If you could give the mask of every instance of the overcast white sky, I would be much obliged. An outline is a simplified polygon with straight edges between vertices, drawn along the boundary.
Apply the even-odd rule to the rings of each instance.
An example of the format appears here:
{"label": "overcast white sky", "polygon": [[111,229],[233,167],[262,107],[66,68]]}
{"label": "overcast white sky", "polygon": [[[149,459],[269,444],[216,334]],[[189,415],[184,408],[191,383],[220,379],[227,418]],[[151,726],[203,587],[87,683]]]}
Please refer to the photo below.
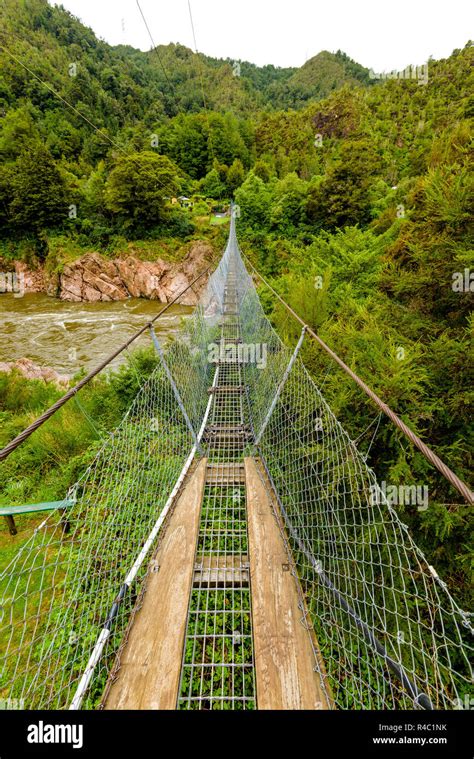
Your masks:
{"label": "overcast white sky", "polygon": [[[198,49],[211,56],[236,60],[247,60],[260,65],[271,63],[281,66],[299,66],[323,49],[334,51],[341,49],[357,61],[377,72],[402,69],[409,64],[422,64],[431,54],[435,58],[445,57],[474,37],[474,3],[464,0],[302,0],[191,0]],[[126,43],[145,50],[152,46],[135,0],[62,0],[63,5],[110,44]],[[176,42],[194,48],[187,0],[139,0],[156,45]]]}

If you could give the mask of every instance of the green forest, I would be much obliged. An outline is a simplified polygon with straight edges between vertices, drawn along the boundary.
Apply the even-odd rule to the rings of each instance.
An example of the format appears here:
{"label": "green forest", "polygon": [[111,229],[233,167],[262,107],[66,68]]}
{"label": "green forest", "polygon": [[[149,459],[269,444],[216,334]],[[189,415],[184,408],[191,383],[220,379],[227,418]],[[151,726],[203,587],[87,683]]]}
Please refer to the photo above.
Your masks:
{"label": "green forest", "polygon": [[[152,249],[204,237],[212,242],[218,259],[226,234],[201,223],[213,211],[237,203],[239,237],[244,254],[295,310],[464,481],[469,482],[473,444],[472,298],[474,290],[472,136],[474,109],[474,47],[470,42],[443,60],[428,60],[428,81],[408,77],[379,80],[343,52],[320,52],[300,69],[255,66],[244,61],[217,60],[174,43],[145,53],[128,46],[110,47],[65,10],[41,0],[3,0],[0,19],[0,258],[56,268],[66,259],[92,250],[114,258],[132,241],[142,241]],[[425,483],[430,489],[430,509],[399,506],[417,541],[460,600],[467,605],[472,564],[472,515],[460,498],[361,393],[317,347],[307,341],[303,358],[335,413],[367,455],[378,476],[392,483]],[[11,503],[13,492],[4,483],[25,476],[20,498],[54,497],[79,470],[91,444],[91,430],[61,446],[60,438],[74,430],[74,420],[50,437],[54,449],[38,469],[38,447],[28,442],[20,460],[8,462],[0,496],[3,503]],[[29,384],[16,377],[0,380],[0,444],[5,444],[57,396],[54,389],[30,392]],[[123,373],[106,391],[100,382],[88,401],[90,408],[103,408],[104,392],[113,398],[113,412],[98,412],[100,426],[107,430],[127,405],[113,391],[130,380]],[[259,293],[271,318],[291,346],[301,331],[261,283]],[[169,201],[180,194],[194,200],[191,211]],[[38,470],[47,481],[47,492],[40,490]]]}

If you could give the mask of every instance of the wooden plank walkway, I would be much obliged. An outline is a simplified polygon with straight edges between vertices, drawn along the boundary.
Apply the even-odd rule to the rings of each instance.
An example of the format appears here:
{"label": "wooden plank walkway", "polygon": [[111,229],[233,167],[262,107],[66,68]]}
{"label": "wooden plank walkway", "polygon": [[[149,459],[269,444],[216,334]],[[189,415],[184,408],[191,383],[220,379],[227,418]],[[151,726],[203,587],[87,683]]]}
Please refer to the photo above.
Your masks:
{"label": "wooden plank walkway", "polygon": [[250,570],[252,597],[252,608],[258,709],[263,710],[273,709],[277,710],[330,709],[318,672],[314,672],[315,660],[309,633],[301,623],[303,614],[298,605],[297,582],[289,570],[288,559],[281,533],[274,514],[267,490],[260,476],[254,458],[245,458],[247,495]]}
{"label": "wooden plank walkway", "polygon": [[136,614],[127,643],[122,653],[118,675],[107,695],[104,708],[108,710],[138,709],[145,710],[171,710],[176,709],[189,598],[192,587],[195,550],[201,505],[206,475],[207,460],[203,458],[188,481],[176,505],[153,563],[158,570],[149,574],[142,606]]}

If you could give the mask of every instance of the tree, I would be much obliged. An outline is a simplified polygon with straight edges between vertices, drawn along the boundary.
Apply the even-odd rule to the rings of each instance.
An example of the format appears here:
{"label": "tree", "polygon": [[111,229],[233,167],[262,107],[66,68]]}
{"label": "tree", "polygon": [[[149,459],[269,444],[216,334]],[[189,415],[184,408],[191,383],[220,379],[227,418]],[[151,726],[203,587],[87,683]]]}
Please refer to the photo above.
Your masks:
{"label": "tree", "polygon": [[307,183],[300,179],[296,173],[291,173],[282,179],[276,182],[273,193],[273,200],[271,212],[271,224],[280,231],[289,234],[294,233],[295,229],[305,221],[306,214],[307,190]]}
{"label": "tree", "polygon": [[166,157],[150,152],[142,152],[119,158],[109,176],[106,185],[104,195],[105,204],[108,210],[113,213],[124,227],[134,231],[152,228],[165,218],[166,198],[176,194],[178,187],[177,167]]}
{"label": "tree", "polygon": [[225,186],[221,180],[217,169],[213,168],[202,181],[201,186],[201,190],[206,196],[217,200],[222,198],[226,192]]}
{"label": "tree", "polygon": [[371,216],[371,198],[369,189],[377,169],[373,148],[368,139],[348,140],[342,144],[340,156],[329,169],[323,180],[313,187],[309,194],[307,208],[308,218],[319,226],[328,229],[341,228],[348,225],[369,223]]}
{"label": "tree", "polygon": [[8,227],[8,208],[10,200],[10,171],[4,166],[0,166],[0,234],[9,232]]}
{"label": "tree", "polygon": [[230,167],[227,176],[227,187],[230,194],[234,195],[235,191],[242,185],[245,179],[245,170],[243,165],[240,159],[235,159],[233,163]]}
{"label": "tree", "polygon": [[83,189],[84,202],[85,212],[90,215],[101,214],[106,210],[104,206],[104,195],[106,184],[106,169],[104,161],[99,161],[96,170],[92,172],[84,184]]}
{"label": "tree", "polygon": [[32,142],[38,140],[38,131],[33,118],[33,110],[30,105],[25,105],[15,110],[9,110],[0,123],[0,155],[3,159],[10,160],[17,158],[21,152],[25,151]]}
{"label": "tree", "polygon": [[236,202],[240,208],[241,214],[242,225],[256,229],[264,229],[268,228],[272,200],[270,190],[264,182],[251,171],[246,180],[238,190],[235,195]]}
{"label": "tree", "polygon": [[172,160],[193,179],[202,179],[206,174],[208,163],[208,136],[206,130],[206,122],[204,116],[192,114],[182,114],[173,119],[158,131],[160,151]]}
{"label": "tree", "polygon": [[272,172],[270,166],[263,160],[259,159],[255,164],[252,172],[264,182],[267,183],[271,180]]}
{"label": "tree", "polygon": [[68,193],[65,181],[48,149],[40,144],[36,144],[18,158],[11,173],[11,200],[8,211],[10,227],[15,230],[16,234],[31,233],[35,236],[39,253],[44,254],[44,247],[42,241],[44,231],[61,225],[68,219]]}
{"label": "tree", "polygon": [[52,154],[55,158],[59,158],[63,155],[67,157],[77,157],[81,151],[82,145],[81,135],[79,131],[72,126],[66,117],[55,111],[47,114],[44,123],[44,130],[47,134],[47,145]]}
{"label": "tree", "polygon": [[207,124],[209,129],[208,138],[209,161],[216,159],[220,162],[229,166],[235,158],[239,158],[243,161],[247,161],[248,151],[238,128],[238,120],[231,114],[222,115],[217,113],[210,114]]}

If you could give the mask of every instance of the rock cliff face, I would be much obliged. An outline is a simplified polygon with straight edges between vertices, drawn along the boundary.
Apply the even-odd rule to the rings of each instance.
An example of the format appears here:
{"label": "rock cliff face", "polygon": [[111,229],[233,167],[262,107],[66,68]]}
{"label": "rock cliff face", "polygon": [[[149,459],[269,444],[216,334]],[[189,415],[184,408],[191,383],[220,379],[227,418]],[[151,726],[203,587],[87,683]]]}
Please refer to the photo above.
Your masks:
{"label": "rock cliff face", "polygon": [[17,276],[16,289],[17,291],[19,287],[26,292],[30,292],[34,293],[39,292],[48,292],[48,277],[43,269],[29,269],[26,263],[17,261],[15,263],[15,272]]}
{"label": "rock cliff face", "polygon": [[[150,262],[142,261],[132,256],[122,257],[113,260],[107,259],[96,253],[89,253],[67,265],[59,275],[49,277],[43,269],[32,271],[22,262],[15,262],[15,272],[22,277],[24,292],[45,292],[50,295],[55,295],[66,301],[78,302],[83,301],[91,302],[123,300],[131,296],[139,298],[155,299],[165,303],[170,301],[182,290],[186,288],[195,277],[208,266],[214,254],[210,244],[198,241],[193,243],[185,259],[177,265],[160,260]],[[208,278],[204,277],[179,301],[183,305],[195,305]]]}

